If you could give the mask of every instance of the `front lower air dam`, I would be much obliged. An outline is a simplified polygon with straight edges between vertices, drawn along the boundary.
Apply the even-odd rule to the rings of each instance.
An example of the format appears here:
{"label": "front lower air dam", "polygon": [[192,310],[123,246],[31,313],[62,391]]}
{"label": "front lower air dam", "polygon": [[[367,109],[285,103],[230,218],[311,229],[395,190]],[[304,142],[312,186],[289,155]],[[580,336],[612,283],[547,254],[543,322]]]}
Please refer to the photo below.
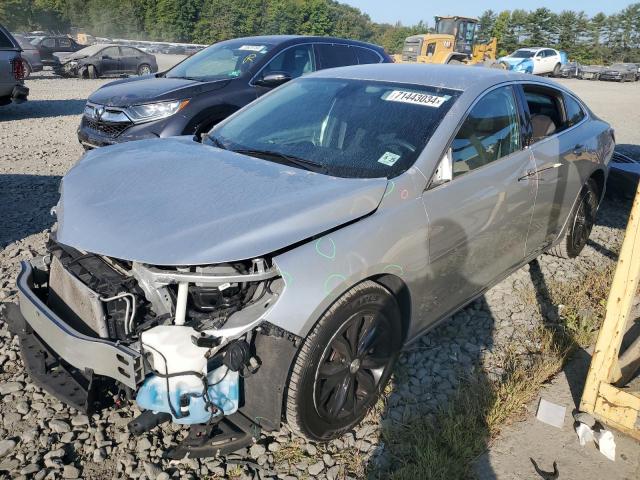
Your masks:
{"label": "front lower air dam", "polygon": [[174,422],[181,424],[200,424],[209,422],[213,418],[232,414],[237,411],[239,403],[239,373],[232,371],[226,366],[207,359],[206,355],[208,348],[196,346],[191,339],[199,334],[189,326],[158,326],[141,334],[141,343],[144,351],[151,354],[155,373],[149,376],[137,393],[136,401],[141,409],[169,414]]}

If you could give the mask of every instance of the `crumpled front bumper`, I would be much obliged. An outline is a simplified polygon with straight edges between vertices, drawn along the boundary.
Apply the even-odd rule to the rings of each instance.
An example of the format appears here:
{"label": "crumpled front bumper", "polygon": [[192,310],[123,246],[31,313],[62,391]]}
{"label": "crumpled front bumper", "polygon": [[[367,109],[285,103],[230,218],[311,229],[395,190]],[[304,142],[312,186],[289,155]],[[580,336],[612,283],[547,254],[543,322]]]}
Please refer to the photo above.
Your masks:
{"label": "crumpled front bumper", "polygon": [[[29,263],[23,261],[17,281],[20,314],[28,325],[39,338],[43,342],[57,355],[70,365],[83,372],[109,377],[135,390],[144,379],[145,372],[142,354],[135,350],[115,342],[99,338],[90,337],[75,330],[49,308],[37,294],[34,282],[34,267]],[[46,375],[46,372],[30,372],[31,376]]]}

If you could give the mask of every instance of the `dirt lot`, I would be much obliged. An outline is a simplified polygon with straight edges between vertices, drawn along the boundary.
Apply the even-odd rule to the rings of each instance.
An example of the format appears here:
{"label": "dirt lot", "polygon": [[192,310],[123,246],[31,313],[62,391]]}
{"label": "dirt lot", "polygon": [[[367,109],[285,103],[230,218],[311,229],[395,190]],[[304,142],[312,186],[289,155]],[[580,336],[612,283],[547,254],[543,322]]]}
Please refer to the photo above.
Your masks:
{"label": "dirt lot", "polygon": [[[388,453],[379,427],[410,422],[413,417],[432,413],[458,386],[458,370],[471,371],[479,365],[488,372],[500,373],[499,352],[527,334],[539,320],[524,303],[520,291],[540,284],[538,273],[551,281],[563,282],[578,278],[586,271],[593,271],[613,262],[611,254],[619,245],[629,205],[608,201],[603,206],[589,246],[578,262],[565,262],[543,256],[537,273],[526,267],[495,287],[483,298],[454,316],[453,320],[429,334],[404,354],[384,404],[353,432],[327,446],[317,446],[297,440],[284,429],[274,436],[264,437],[251,450],[227,459],[200,461],[192,459],[174,465],[160,459],[164,445],[176,440],[182,433],[170,428],[142,438],[130,438],[124,426],[133,409],[105,413],[87,418],[57,402],[30,383],[22,368],[16,345],[3,324],[0,329],[0,477],[73,478],[195,478],[199,476],[249,478],[258,471],[265,478],[317,477],[330,479],[363,476],[367,472],[386,472],[394,467],[394,457]],[[83,151],[76,139],[76,132],[87,96],[107,80],[60,79],[44,71],[26,82],[31,91],[28,103],[0,108],[0,301],[15,301],[14,281],[19,261],[43,250],[47,230],[51,225],[50,208],[56,203],[59,178],[77,161]],[[640,158],[640,82],[624,84],[567,80],[561,81],[589,104],[595,113],[615,126],[618,143],[628,152]],[[633,469],[635,465],[620,461],[613,465],[608,478],[623,478],[616,468]],[[165,66],[179,58],[163,56],[159,62]],[[640,459],[640,448],[627,454]],[[566,479],[574,476],[565,470]]]}

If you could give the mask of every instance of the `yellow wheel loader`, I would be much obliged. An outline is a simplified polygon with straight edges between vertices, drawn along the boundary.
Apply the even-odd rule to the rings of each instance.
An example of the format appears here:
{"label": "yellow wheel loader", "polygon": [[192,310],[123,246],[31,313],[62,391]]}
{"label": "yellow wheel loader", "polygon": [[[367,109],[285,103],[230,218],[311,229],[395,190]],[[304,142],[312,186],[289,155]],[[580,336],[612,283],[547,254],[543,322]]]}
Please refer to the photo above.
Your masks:
{"label": "yellow wheel loader", "polygon": [[474,18],[455,16],[437,16],[435,20],[435,33],[429,34],[414,35],[406,38],[401,56],[395,54],[394,59],[397,63],[468,64],[494,64],[496,60],[497,39],[492,37],[487,43],[478,42],[476,35],[478,20]]}

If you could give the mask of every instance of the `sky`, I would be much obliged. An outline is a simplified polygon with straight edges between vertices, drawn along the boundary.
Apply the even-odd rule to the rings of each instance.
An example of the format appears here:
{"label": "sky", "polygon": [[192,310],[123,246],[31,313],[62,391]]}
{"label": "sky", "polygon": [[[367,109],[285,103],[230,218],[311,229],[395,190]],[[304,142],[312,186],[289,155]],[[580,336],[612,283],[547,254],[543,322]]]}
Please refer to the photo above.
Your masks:
{"label": "sky", "polygon": [[630,4],[635,0],[609,0],[605,1],[597,0],[521,0],[516,2],[504,0],[459,0],[455,2],[455,7],[444,7],[438,2],[431,2],[427,0],[340,0],[342,4],[346,3],[356,7],[369,15],[373,21],[381,23],[394,23],[399,20],[405,25],[412,25],[422,20],[426,21],[428,25],[433,26],[433,17],[437,15],[443,15],[480,16],[483,11],[491,9],[497,12],[504,10],[512,10],[516,8],[531,10],[541,7],[546,7],[555,12],[566,10],[584,11],[590,16],[601,11],[607,14],[618,12]]}

